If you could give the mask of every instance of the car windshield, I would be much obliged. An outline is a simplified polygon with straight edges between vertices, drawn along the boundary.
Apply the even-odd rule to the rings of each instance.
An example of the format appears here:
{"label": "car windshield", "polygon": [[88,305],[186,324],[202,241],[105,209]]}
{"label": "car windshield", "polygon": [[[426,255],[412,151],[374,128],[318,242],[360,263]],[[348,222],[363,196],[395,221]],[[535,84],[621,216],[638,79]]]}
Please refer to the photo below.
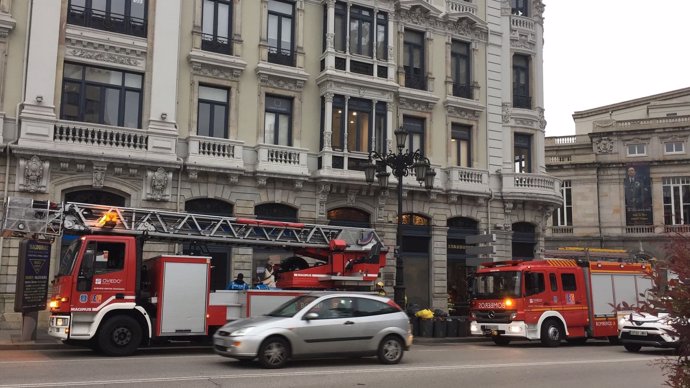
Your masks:
{"label": "car windshield", "polygon": [[502,272],[483,273],[475,275],[473,290],[473,297],[483,299],[493,299],[505,297],[519,297],[521,288],[520,276],[520,272],[514,271],[500,271]]}
{"label": "car windshield", "polygon": [[317,296],[308,295],[304,295],[293,298],[266,315],[274,317],[292,317],[298,312],[312,302],[318,298]]}
{"label": "car windshield", "polygon": [[68,248],[65,252],[60,261],[60,265],[59,270],[57,276],[61,276],[68,275],[71,273],[76,257],[81,245],[81,239],[77,238],[70,244]]}

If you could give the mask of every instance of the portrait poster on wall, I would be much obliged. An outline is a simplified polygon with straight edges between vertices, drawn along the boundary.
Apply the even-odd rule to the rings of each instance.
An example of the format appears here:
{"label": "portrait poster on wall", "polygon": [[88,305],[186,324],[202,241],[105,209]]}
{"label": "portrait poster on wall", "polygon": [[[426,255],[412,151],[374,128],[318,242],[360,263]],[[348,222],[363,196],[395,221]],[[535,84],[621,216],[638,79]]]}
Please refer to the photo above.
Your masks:
{"label": "portrait poster on wall", "polygon": [[624,180],[626,223],[627,226],[643,225],[653,225],[652,199],[651,184],[649,173],[649,165],[643,164],[627,165]]}

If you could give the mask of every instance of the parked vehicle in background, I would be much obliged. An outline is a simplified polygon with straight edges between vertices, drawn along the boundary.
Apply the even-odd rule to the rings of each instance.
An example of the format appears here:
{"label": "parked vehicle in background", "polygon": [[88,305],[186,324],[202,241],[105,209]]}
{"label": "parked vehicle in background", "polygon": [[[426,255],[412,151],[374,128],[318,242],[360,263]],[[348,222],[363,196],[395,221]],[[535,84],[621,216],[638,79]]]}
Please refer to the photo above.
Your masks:
{"label": "parked vehicle in background", "polygon": [[296,297],[264,316],[242,319],[230,322],[219,329],[214,336],[214,350],[219,355],[240,360],[257,360],[265,368],[281,368],[289,359],[361,356],[377,356],[382,364],[398,364],[402,358],[404,350],[409,350],[413,340],[408,316],[388,297],[349,293],[323,293],[315,292]]}
{"label": "parked vehicle in background", "polygon": [[641,262],[595,261],[577,259],[544,259],[546,260],[522,261],[516,260],[483,264],[475,275],[473,297],[471,304],[471,334],[489,336],[498,345],[506,345],[513,340],[540,340],[544,346],[557,346],[564,340],[575,343],[585,342],[589,338],[607,338],[615,344],[618,340],[618,323],[620,318],[632,312],[634,307],[642,302],[641,295],[652,287],[650,263]]}
{"label": "parked vehicle in background", "polygon": [[625,349],[631,352],[639,352],[642,347],[671,348],[678,348],[680,339],[674,334],[674,330],[672,326],[673,319],[667,312],[660,312],[656,315],[644,312],[634,312],[620,319],[619,325],[620,329],[619,338]]}

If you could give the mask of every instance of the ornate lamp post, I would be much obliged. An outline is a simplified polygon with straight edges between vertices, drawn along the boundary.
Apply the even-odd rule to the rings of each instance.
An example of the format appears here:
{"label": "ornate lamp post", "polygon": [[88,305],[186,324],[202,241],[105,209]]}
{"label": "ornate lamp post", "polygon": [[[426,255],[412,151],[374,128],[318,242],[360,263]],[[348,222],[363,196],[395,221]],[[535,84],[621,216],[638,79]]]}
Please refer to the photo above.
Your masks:
{"label": "ornate lamp post", "polygon": [[403,177],[410,175],[413,170],[417,180],[420,184],[424,183],[427,190],[432,190],[436,173],[430,166],[430,162],[419,149],[414,151],[405,149],[408,132],[401,127],[394,132],[396,139],[397,152],[389,150],[382,154],[372,150],[369,155],[369,164],[365,169],[366,183],[373,184],[375,175],[378,179],[379,184],[382,189],[387,189],[390,174],[387,170],[387,166],[391,168],[393,175],[397,178],[398,184],[397,191],[398,203],[396,243],[396,247],[394,251],[396,263],[396,271],[394,291],[394,301],[400,306],[405,308],[404,262],[403,262],[401,242],[402,238],[401,227],[403,225],[402,214],[403,184]]}

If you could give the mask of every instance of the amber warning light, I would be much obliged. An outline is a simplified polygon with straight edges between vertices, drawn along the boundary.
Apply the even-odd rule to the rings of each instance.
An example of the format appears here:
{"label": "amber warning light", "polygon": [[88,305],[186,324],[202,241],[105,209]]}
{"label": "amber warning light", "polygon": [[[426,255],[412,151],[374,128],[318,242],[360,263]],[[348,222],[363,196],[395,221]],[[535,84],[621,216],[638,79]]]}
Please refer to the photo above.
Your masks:
{"label": "amber warning light", "polygon": [[118,221],[118,217],[116,212],[112,211],[107,211],[102,217],[97,220],[96,225],[98,227],[104,227],[111,228],[115,227]]}

